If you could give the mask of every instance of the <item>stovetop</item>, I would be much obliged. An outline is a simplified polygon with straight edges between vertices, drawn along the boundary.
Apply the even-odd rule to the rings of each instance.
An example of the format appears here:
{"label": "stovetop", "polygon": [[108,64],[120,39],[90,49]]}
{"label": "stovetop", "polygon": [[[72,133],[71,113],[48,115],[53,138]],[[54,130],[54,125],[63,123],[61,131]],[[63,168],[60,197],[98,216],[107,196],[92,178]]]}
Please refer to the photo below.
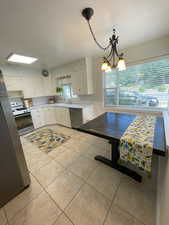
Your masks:
{"label": "stovetop", "polygon": [[13,115],[16,116],[28,113],[30,113],[30,109],[23,106],[25,105],[21,104],[20,104],[16,102],[11,102],[10,105],[11,103],[11,107]]}
{"label": "stovetop", "polygon": [[22,107],[24,108],[13,109],[12,111],[14,116],[19,115],[25,114],[26,113],[30,113],[30,109],[26,108]]}

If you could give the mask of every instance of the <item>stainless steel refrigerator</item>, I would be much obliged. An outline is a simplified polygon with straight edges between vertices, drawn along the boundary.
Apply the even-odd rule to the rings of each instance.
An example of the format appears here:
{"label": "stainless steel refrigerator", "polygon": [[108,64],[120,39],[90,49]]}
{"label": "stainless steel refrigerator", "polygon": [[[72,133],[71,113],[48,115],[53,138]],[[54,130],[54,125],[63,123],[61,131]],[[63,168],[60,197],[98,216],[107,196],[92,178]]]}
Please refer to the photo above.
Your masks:
{"label": "stainless steel refrigerator", "polygon": [[22,147],[16,126],[11,109],[8,99],[7,91],[3,79],[2,73],[0,70],[0,208],[11,199],[22,191],[29,186],[30,182],[29,174],[26,163]]}

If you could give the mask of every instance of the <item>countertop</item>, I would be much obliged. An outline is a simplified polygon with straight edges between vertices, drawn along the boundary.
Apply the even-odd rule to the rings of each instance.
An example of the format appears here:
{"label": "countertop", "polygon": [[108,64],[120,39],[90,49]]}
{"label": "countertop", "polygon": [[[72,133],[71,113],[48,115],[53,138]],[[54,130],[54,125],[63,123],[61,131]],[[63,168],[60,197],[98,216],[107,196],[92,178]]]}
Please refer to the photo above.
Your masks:
{"label": "countertop", "polygon": [[46,107],[61,107],[70,108],[74,108],[83,109],[83,108],[92,106],[92,104],[87,104],[73,103],[74,104],[68,103],[55,103],[53,104],[46,104],[33,106],[29,109],[34,109]]}

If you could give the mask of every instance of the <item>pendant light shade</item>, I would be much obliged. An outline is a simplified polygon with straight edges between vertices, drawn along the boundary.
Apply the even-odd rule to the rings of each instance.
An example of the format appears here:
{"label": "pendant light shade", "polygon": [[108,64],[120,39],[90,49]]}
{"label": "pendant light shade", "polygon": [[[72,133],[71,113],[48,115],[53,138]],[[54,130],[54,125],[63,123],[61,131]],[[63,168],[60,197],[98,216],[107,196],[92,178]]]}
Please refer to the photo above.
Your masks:
{"label": "pendant light shade", "polygon": [[106,71],[108,67],[108,63],[107,62],[103,62],[101,68],[102,71]]}
{"label": "pendant light shade", "polygon": [[125,61],[123,58],[119,58],[118,64],[117,65],[117,69],[120,71],[126,70],[126,66]]}

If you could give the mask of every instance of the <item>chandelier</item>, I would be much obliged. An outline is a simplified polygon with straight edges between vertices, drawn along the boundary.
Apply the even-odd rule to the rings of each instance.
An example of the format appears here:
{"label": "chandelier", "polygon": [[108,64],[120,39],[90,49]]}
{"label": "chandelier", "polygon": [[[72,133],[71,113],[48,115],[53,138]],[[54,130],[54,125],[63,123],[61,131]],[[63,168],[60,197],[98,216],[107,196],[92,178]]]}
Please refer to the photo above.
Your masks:
{"label": "chandelier", "polygon": [[116,31],[117,30],[113,29],[113,35],[109,38],[109,42],[107,46],[103,47],[97,40],[95,35],[92,29],[90,22],[90,20],[94,13],[94,10],[91,8],[86,8],[82,10],[82,15],[86,20],[87,22],[92,36],[94,40],[98,47],[104,51],[109,51],[108,55],[103,57],[103,61],[102,63],[101,70],[107,72],[111,72],[112,69],[116,68],[120,71],[125,70],[126,68],[125,62],[123,56],[125,55],[122,53],[119,54],[117,50],[118,40],[119,42],[119,36],[116,36]]}

